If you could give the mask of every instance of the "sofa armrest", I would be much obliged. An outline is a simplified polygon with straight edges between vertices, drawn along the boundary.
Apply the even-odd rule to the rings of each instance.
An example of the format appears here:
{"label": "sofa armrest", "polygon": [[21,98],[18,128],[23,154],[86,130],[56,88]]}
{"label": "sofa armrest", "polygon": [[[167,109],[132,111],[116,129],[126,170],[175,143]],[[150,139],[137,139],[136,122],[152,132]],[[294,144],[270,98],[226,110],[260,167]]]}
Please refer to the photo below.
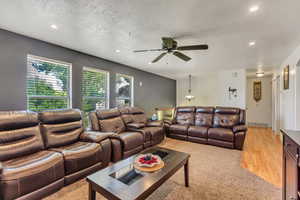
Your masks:
{"label": "sofa armrest", "polygon": [[247,131],[247,127],[244,125],[238,125],[233,127],[233,132],[235,133],[239,132],[243,132]]}
{"label": "sofa armrest", "polygon": [[0,161],[0,175],[2,173],[3,167],[2,163]]}
{"label": "sofa armrest", "polygon": [[146,126],[151,127],[162,127],[163,126],[163,122],[161,121],[149,121]]}
{"label": "sofa armrest", "polygon": [[170,125],[174,124],[174,120],[164,120],[164,123]]}
{"label": "sofa armrest", "polygon": [[130,123],[126,125],[128,126],[126,127],[136,129],[144,128],[145,126],[145,124],[141,123]]}
{"label": "sofa armrest", "polygon": [[112,132],[104,132],[90,131],[86,131],[84,132],[80,135],[80,139],[83,141],[88,142],[93,142],[98,143],[104,140],[109,138],[112,135],[116,133]]}

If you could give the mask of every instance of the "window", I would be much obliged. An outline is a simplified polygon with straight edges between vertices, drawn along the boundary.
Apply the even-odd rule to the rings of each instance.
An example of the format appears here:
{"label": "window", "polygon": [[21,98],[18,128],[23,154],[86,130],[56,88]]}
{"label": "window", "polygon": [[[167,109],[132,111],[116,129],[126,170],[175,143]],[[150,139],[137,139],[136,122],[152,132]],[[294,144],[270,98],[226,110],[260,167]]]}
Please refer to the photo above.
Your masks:
{"label": "window", "polygon": [[134,81],[132,76],[125,75],[121,74],[116,74],[116,104],[118,107],[127,106],[133,106],[133,81]]}
{"label": "window", "polygon": [[[108,72],[92,68],[85,67],[83,68],[82,81],[82,109],[86,119],[87,117],[88,112],[92,111],[96,109],[105,109],[109,107],[109,74]],[[85,124],[87,123],[86,121]]]}
{"label": "window", "polygon": [[71,86],[70,82],[71,78],[71,69],[72,65],[68,63],[61,62],[29,55],[27,58],[27,110],[37,111],[53,109],[61,109],[68,108],[72,107],[71,102]]}

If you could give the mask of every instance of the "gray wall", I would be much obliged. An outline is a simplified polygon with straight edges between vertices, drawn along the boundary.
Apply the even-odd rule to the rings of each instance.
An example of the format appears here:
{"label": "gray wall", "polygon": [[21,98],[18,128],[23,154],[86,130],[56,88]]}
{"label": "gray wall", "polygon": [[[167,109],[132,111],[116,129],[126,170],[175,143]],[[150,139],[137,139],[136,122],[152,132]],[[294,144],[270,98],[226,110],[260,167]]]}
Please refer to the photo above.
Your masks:
{"label": "gray wall", "polygon": [[[29,54],[67,62],[72,63],[72,85],[73,95],[72,100],[74,108],[81,108],[81,74],[83,66],[92,67],[96,67],[110,72],[110,107],[114,107],[115,103],[115,73],[123,73],[134,77],[134,100],[135,106],[138,106],[146,110],[148,114],[152,113],[156,107],[168,107],[176,105],[176,81],[171,79],[165,78],[154,74],[139,70],[117,63],[106,60],[62,47],[27,37],[0,29],[0,110],[22,110],[26,109],[26,89],[27,55]],[[140,80],[143,84],[140,88],[139,84]]]}

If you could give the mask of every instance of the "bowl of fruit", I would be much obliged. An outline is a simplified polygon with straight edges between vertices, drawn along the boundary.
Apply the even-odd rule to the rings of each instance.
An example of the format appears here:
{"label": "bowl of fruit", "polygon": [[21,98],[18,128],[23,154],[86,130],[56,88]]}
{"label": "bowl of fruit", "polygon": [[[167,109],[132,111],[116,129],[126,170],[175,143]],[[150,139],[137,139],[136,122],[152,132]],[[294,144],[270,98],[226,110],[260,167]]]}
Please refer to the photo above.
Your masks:
{"label": "bowl of fruit", "polygon": [[135,160],[135,163],[140,167],[148,167],[150,168],[155,166],[156,165],[160,164],[162,161],[160,157],[156,155],[150,154],[142,154],[138,156],[137,156]]}

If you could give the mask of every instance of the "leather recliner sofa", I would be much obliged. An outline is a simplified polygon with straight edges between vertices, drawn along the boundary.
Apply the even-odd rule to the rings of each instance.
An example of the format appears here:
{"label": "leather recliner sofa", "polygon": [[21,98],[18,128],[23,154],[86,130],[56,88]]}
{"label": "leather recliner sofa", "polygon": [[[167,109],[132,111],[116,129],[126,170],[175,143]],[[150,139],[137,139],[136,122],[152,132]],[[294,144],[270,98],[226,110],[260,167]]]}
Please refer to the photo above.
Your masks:
{"label": "leather recliner sofa", "polygon": [[0,112],[0,200],[10,200],[14,199],[23,200],[41,199],[46,196],[58,190],[66,184],[68,184],[88,174],[107,166],[110,160],[111,152],[111,146],[110,141],[107,135],[103,135],[95,137],[93,132],[84,132],[81,120],[81,114],[79,110],[71,109],[70,110],[48,111],[39,114],[34,112],[24,111]]}
{"label": "leather recliner sofa", "polygon": [[126,108],[120,109],[121,114],[124,121],[126,125],[129,130],[137,131],[143,133],[145,139],[144,144],[144,148],[150,147],[158,144],[162,142],[165,136],[163,122],[161,121],[148,121],[145,113],[142,109],[135,107],[128,107]]}
{"label": "leather recliner sofa", "polygon": [[172,138],[190,141],[193,142],[205,144],[209,144],[224,147],[238,149],[242,151],[247,130],[247,128],[245,125],[245,111],[239,108],[219,107],[177,107],[176,110],[174,119],[170,121],[165,121],[166,126],[167,130],[167,136]]}
{"label": "leather recliner sofa", "polygon": [[163,127],[163,122],[148,122],[143,110],[135,107],[127,107],[121,109],[99,110],[94,111],[89,113],[90,122],[92,131],[98,132],[100,135],[105,134],[109,134],[112,144],[112,161],[115,162],[128,157],[137,153],[148,147],[155,145],[161,142],[164,138],[165,133]]}
{"label": "leather recliner sofa", "polygon": [[110,160],[110,141],[107,137],[100,141],[89,140],[90,133],[85,131],[84,130],[82,122],[81,111],[76,109],[69,109],[71,110],[66,110],[44,111],[39,113],[39,119],[41,123],[41,129],[44,139],[46,148],[52,151],[58,152],[63,155],[64,159],[65,173],[65,183],[68,184],[72,183],[85,176],[101,169],[107,166]]}

